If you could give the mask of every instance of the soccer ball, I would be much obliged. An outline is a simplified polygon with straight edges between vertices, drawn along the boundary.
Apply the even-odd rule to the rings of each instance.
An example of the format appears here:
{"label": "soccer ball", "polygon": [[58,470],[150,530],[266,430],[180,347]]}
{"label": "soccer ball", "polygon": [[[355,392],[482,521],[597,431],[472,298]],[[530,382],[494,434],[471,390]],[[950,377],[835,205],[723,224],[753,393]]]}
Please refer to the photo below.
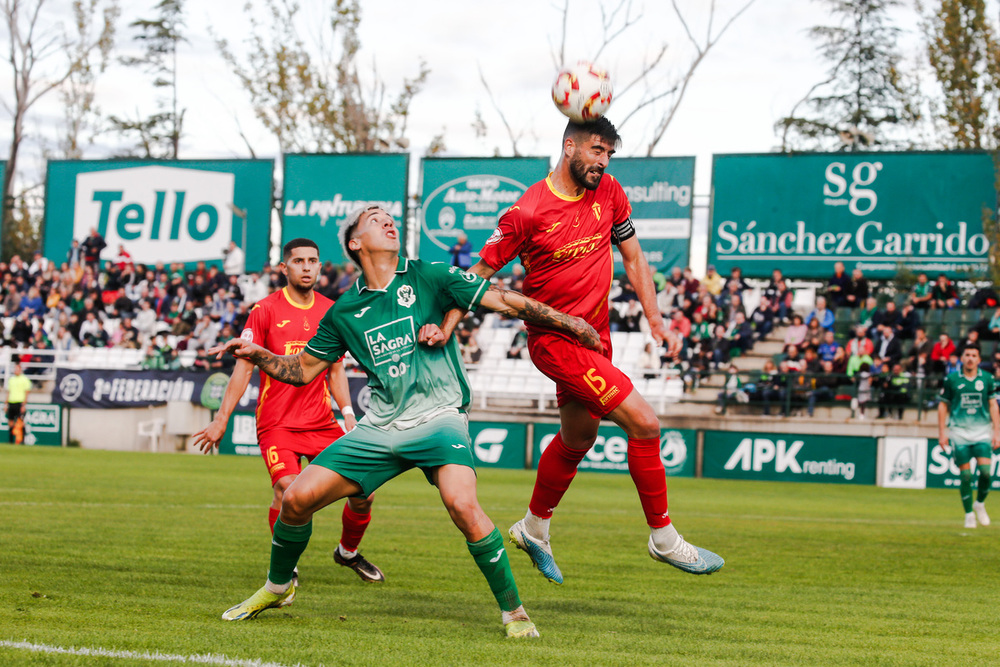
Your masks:
{"label": "soccer ball", "polygon": [[557,108],[574,122],[581,123],[599,118],[607,112],[612,100],[612,83],[607,71],[587,61],[581,61],[559,72],[552,87],[552,98]]}

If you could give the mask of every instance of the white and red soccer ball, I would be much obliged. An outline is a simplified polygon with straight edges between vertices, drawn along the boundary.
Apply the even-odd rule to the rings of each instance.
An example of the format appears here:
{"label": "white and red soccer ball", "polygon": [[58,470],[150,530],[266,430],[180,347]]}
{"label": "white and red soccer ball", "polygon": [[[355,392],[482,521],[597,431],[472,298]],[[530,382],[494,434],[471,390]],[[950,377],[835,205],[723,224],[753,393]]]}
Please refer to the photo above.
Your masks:
{"label": "white and red soccer ball", "polygon": [[552,87],[552,98],[557,108],[574,122],[581,123],[593,120],[604,115],[610,106],[612,99],[612,83],[607,71],[587,61],[580,61],[575,65],[568,67],[559,72]]}

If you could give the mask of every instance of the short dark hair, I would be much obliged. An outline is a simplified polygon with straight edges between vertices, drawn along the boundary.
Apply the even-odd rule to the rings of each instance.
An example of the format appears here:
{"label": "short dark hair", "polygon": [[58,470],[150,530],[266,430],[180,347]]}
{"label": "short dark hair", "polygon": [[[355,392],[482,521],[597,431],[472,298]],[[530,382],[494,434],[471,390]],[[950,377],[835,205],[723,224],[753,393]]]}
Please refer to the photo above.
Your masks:
{"label": "short dark hair", "polygon": [[959,353],[960,357],[966,351],[971,349],[976,351],[979,356],[982,357],[982,351],[980,345],[977,343],[969,343],[964,346]]}
{"label": "short dark hair", "polygon": [[283,247],[282,256],[282,261],[287,262],[291,257],[293,249],[304,247],[311,247],[319,251],[318,245],[310,239],[304,238],[295,238],[286,243]]}
{"label": "short dark hair", "polygon": [[576,140],[583,136],[587,137],[595,135],[616,148],[620,146],[621,142],[621,138],[615,127],[607,118],[602,116],[596,119],[580,123],[569,121],[565,129],[563,137],[563,142],[570,137]]}

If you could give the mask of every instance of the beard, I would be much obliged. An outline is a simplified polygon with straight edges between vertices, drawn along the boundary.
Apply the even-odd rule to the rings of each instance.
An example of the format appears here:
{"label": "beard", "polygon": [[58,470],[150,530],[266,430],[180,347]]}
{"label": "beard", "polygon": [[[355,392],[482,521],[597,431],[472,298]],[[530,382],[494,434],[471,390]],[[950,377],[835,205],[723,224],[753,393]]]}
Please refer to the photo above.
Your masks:
{"label": "beard", "polygon": [[571,176],[577,185],[588,190],[597,190],[605,169],[596,166],[588,168],[581,158],[575,157],[570,159],[569,166]]}

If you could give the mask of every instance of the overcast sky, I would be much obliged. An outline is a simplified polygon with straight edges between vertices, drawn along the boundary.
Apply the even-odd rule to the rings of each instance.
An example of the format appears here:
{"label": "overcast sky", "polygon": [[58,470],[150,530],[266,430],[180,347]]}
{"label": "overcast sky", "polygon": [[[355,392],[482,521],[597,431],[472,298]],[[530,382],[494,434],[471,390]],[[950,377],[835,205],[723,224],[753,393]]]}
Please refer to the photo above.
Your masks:
{"label": "overcast sky", "polygon": [[[415,75],[421,58],[431,70],[425,87],[412,104],[409,134],[414,158],[420,157],[433,137],[443,132],[449,155],[511,155],[511,144],[478,78],[481,67],[510,123],[522,136],[518,145],[523,154],[556,157],[565,120],[552,105],[549,90],[556,71],[552,58],[553,44],[558,38],[560,13],[549,0],[507,0],[502,3],[462,0],[362,0],[361,64],[375,67],[390,89],[397,90],[404,77]],[[810,27],[833,22],[824,3],[814,0],[758,0],[733,25],[703,61],[672,124],[653,154],[697,156],[695,192],[703,196],[709,193],[712,153],[769,152],[778,144],[772,127],[827,71],[807,33]],[[237,126],[242,128],[259,157],[277,157],[277,143],[254,118],[248,99],[215,48],[212,32],[239,46],[250,26],[241,0],[187,1],[187,40],[179,54],[180,101],[186,112],[181,158],[242,157],[249,155]],[[663,42],[669,45],[663,80],[676,80],[695,53],[667,0],[634,0],[633,15],[642,14],[641,20],[602,54],[600,61],[620,87]],[[146,76],[118,65],[111,68],[99,81],[98,102],[104,111],[134,117],[152,112],[154,92]],[[567,60],[591,59],[601,42],[600,3],[596,0],[570,0],[574,12],[568,23]],[[649,115],[631,120],[620,128],[625,142],[620,155],[642,155],[655,119]],[[61,115],[58,97],[53,93],[28,122],[28,132],[54,137]],[[118,46],[131,49],[129,22],[137,17],[152,18],[155,0],[123,0]],[[696,37],[702,38],[707,30],[709,0],[678,0]],[[307,43],[320,39],[324,4],[317,0],[301,0]],[[904,31],[900,45],[914,57],[918,46],[914,12],[906,7],[894,13]],[[716,0],[716,31],[746,0]],[[617,95],[608,115],[615,122],[634,107],[636,95]],[[489,131],[485,138],[476,138],[472,126],[477,109],[481,110]],[[110,149],[108,136],[89,149],[86,157],[104,158]],[[0,95],[10,100],[10,71],[0,66]],[[0,119],[0,151],[9,150],[9,118]],[[41,173],[40,146],[29,145],[25,157]],[[54,8],[69,6],[67,0],[48,0],[52,19],[61,15]],[[410,184],[411,192],[417,188],[415,172]]]}

